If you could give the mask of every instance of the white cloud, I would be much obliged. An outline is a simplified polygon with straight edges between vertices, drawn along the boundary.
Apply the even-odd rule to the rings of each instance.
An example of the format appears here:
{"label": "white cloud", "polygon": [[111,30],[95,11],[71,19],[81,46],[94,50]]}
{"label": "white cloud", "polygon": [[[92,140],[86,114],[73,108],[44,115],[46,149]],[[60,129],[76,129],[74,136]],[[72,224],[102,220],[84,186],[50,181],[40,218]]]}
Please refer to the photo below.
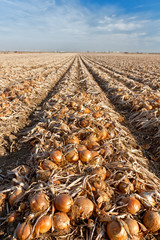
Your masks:
{"label": "white cloud", "polygon": [[133,14],[123,15],[121,9],[120,10],[114,6],[107,6],[100,9],[91,10],[81,5],[79,0],[71,1],[63,0],[30,0],[26,1],[18,0],[1,0],[0,17],[0,47],[7,50],[12,50],[16,48],[27,49],[54,50],[77,50],[104,51],[108,50],[133,51],[140,51],[145,45],[146,51],[151,48],[151,44],[148,39],[152,39],[155,44],[155,48],[160,50],[160,46],[158,44],[160,33],[159,24],[160,26],[160,21],[151,19],[143,14]]}

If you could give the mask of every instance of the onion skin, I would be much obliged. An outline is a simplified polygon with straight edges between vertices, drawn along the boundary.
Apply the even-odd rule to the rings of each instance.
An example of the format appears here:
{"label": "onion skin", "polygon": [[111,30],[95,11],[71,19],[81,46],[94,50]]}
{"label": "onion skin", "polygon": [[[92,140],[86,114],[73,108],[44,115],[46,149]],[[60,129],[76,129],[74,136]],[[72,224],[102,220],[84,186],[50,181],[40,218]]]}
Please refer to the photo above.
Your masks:
{"label": "onion skin", "polygon": [[45,233],[49,231],[51,229],[52,225],[52,217],[47,215],[46,216],[42,216],[38,221],[36,225],[35,230],[36,237],[38,237],[40,233]]}
{"label": "onion skin", "polygon": [[31,198],[30,203],[30,208],[32,212],[39,212],[44,211],[48,208],[50,203],[49,202],[47,195],[43,193],[38,193],[36,194]]}
{"label": "onion skin", "polygon": [[119,191],[123,193],[127,193],[131,191],[134,191],[134,187],[132,183],[126,178],[121,182],[119,183],[118,187]]}
{"label": "onion skin", "polygon": [[67,215],[66,213],[61,212],[57,212],[53,217],[53,221],[54,229],[57,230],[67,230],[69,228],[70,224],[70,219]]}
{"label": "onion skin", "polygon": [[81,197],[77,199],[75,203],[76,206],[78,206],[80,215],[81,215],[81,219],[88,219],[92,214],[94,209],[94,205],[92,201],[90,199],[83,197]]}
{"label": "onion skin", "polygon": [[51,152],[50,156],[51,160],[52,160],[56,163],[58,164],[62,162],[63,156],[61,151],[57,150],[56,150],[52,152]]}
{"label": "onion skin", "polygon": [[73,149],[69,150],[66,154],[65,157],[68,162],[75,162],[79,160],[79,156],[77,152]]}
{"label": "onion skin", "polygon": [[87,146],[88,149],[91,150],[98,150],[100,146],[97,142],[93,141],[88,141]]}
{"label": "onion skin", "polygon": [[70,144],[79,144],[79,138],[76,136],[70,136],[67,140],[67,142],[65,143]]}
{"label": "onion skin", "polygon": [[19,198],[23,195],[23,192],[21,187],[19,187],[15,190],[14,191],[11,195],[10,194],[9,201],[10,205],[13,207],[15,203],[18,199]]}
{"label": "onion skin", "polygon": [[135,214],[139,211],[141,207],[141,203],[135,198],[134,197],[130,197],[128,200],[128,204],[127,208],[129,213],[134,214]]}
{"label": "onion skin", "polygon": [[107,138],[108,136],[108,131],[106,129],[102,129],[99,133],[98,135],[98,139],[101,140],[103,140]]}
{"label": "onion skin", "polygon": [[73,204],[73,199],[67,194],[61,194],[57,196],[55,200],[55,205],[56,209],[60,211],[65,213],[69,212],[71,207]]}
{"label": "onion skin", "polygon": [[126,240],[128,239],[127,234],[124,227],[120,225],[120,223],[116,221],[111,221],[113,222],[109,222],[107,225],[107,234],[110,240]]}
{"label": "onion skin", "polygon": [[156,231],[160,230],[160,213],[158,212],[149,210],[149,211],[146,212],[143,219],[143,223],[148,230],[152,232],[156,232]]}
{"label": "onion skin", "polygon": [[87,150],[84,150],[79,153],[79,157],[82,162],[87,163],[92,159],[92,155],[91,151]]}
{"label": "onion skin", "polygon": [[125,222],[128,226],[130,234],[133,235],[135,235],[139,233],[139,226],[136,220],[130,219],[126,219]]}
{"label": "onion skin", "polygon": [[21,240],[26,240],[28,238],[32,231],[32,227],[31,224],[27,223],[23,222],[25,223],[20,224],[17,228],[16,233],[18,239]]}
{"label": "onion skin", "polygon": [[40,167],[44,170],[50,170],[58,168],[57,167],[57,165],[53,162],[50,160],[44,160],[44,161],[40,163]]}
{"label": "onion skin", "polygon": [[78,145],[77,150],[79,152],[80,152],[87,149],[88,148],[84,145]]}

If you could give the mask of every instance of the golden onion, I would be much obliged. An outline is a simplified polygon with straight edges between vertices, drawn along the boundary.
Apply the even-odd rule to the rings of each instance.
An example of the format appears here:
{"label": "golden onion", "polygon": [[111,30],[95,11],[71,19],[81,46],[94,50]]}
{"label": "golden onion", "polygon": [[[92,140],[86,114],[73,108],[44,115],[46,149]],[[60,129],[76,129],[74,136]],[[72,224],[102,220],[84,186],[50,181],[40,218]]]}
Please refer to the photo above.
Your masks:
{"label": "golden onion", "polygon": [[67,194],[61,194],[57,196],[55,200],[55,205],[56,209],[60,211],[65,213],[69,212],[71,207],[73,203],[73,199]]}
{"label": "golden onion", "polygon": [[67,215],[66,213],[61,212],[57,212],[53,217],[53,225],[55,230],[67,230],[69,228],[70,224],[70,219]]}
{"label": "golden onion", "polygon": [[20,240],[25,240],[29,237],[32,232],[32,227],[30,223],[27,223],[25,222],[21,224],[17,227],[16,232],[17,238]]}
{"label": "golden onion", "polygon": [[50,203],[46,194],[42,193],[36,193],[30,200],[30,208],[32,212],[39,212],[44,211],[49,208]]}

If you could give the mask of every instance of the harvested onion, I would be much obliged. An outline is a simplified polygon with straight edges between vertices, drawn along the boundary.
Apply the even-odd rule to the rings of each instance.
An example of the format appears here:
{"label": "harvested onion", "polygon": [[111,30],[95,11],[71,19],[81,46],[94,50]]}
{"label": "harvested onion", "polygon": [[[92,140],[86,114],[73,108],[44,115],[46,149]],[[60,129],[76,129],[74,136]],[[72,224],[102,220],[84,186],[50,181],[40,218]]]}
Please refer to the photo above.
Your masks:
{"label": "harvested onion", "polygon": [[156,232],[156,231],[160,230],[160,213],[158,212],[149,210],[149,211],[146,212],[143,219],[143,222],[147,229],[152,232]]}
{"label": "harvested onion", "polygon": [[76,206],[78,206],[80,217],[81,215],[81,219],[88,219],[92,214],[94,209],[94,205],[92,201],[90,199],[83,197],[81,197],[77,199],[75,203]]}
{"label": "harvested onion", "polygon": [[65,156],[66,160],[69,162],[74,162],[78,161],[79,157],[79,156],[76,150],[72,149],[68,150],[68,151]]}
{"label": "harvested onion", "polygon": [[97,142],[92,141],[88,141],[87,148],[90,150],[98,150],[100,146]]}
{"label": "harvested onion", "polygon": [[108,131],[106,129],[102,129],[98,134],[98,140],[103,140],[107,138],[108,136]]}
{"label": "harvested onion", "polygon": [[49,170],[56,169],[58,166],[53,162],[49,160],[44,160],[44,161],[40,163],[40,167],[44,170]]}
{"label": "harvested onion", "polygon": [[30,208],[32,212],[39,212],[44,211],[48,208],[50,203],[49,202],[47,195],[43,193],[38,193],[36,194],[31,198],[30,203]]}
{"label": "harvested onion", "polygon": [[107,234],[110,240],[127,240],[128,238],[127,236],[127,232],[126,232],[124,227],[117,221],[111,221],[113,222],[109,222],[107,225]]}
{"label": "harvested onion", "polygon": [[62,212],[66,212],[65,213],[69,212],[71,207],[73,203],[73,199],[67,194],[61,194],[57,196],[55,200],[55,205],[56,209]]}
{"label": "harvested onion", "polygon": [[84,145],[78,145],[77,150],[79,152],[87,149],[88,148]]}
{"label": "harvested onion", "polygon": [[50,216],[48,215],[44,216],[42,216],[37,222],[35,227],[35,231],[36,237],[38,237],[40,233],[45,233],[49,231],[52,226],[52,218],[50,214]]}
{"label": "harvested onion", "polygon": [[79,144],[79,138],[76,136],[69,136],[66,142],[68,144]]}
{"label": "harvested onion", "polygon": [[70,225],[70,219],[67,215],[66,213],[61,212],[57,212],[53,217],[53,225],[55,230],[67,230]]}
{"label": "harvested onion", "polygon": [[32,232],[32,228],[31,224],[27,223],[26,224],[25,222],[21,224],[17,227],[16,232],[17,238],[20,240],[26,240]]}
{"label": "harvested onion", "polygon": [[11,195],[10,194],[9,201],[10,205],[13,207],[16,201],[23,195],[23,191],[21,187],[17,187]]}
{"label": "harvested onion", "polygon": [[50,156],[51,160],[52,160],[56,163],[58,164],[61,163],[61,162],[63,158],[62,152],[58,150],[54,150],[56,151],[51,152]]}
{"label": "harvested onion", "polygon": [[128,200],[128,205],[127,206],[128,212],[132,213],[130,214],[135,214],[139,211],[141,207],[141,203],[135,198],[134,197],[130,197]]}
{"label": "harvested onion", "polygon": [[90,161],[92,159],[92,155],[91,151],[87,150],[84,150],[79,153],[79,157],[81,161],[86,163]]}
{"label": "harvested onion", "polygon": [[119,191],[123,193],[127,193],[134,190],[134,186],[133,185],[129,180],[130,179],[125,178],[122,182],[119,183],[118,187]]}
{"label": "harvested onion", "polygon": [[129,219],[129,218],[125,220],[125,223],[128,225],[129,231],[131,235],[135,235],[139,233],[139,226],[136,220],[132,219]]}

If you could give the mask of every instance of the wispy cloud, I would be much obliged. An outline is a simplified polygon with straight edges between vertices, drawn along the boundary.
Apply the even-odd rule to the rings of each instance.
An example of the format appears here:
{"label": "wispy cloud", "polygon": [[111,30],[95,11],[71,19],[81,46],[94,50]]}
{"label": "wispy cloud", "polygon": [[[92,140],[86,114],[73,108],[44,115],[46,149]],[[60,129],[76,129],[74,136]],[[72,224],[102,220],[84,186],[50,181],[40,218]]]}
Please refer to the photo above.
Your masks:
{"label": "wispy cloud", "polygon": [[[82,50],[92,50],[103,51],[107,50],[134,51],[151,51],[154,49],[160,50],[158,43],[159,35],[160,37],[159,19],[153,19],[141,11],[141,13],[134,13],[125,15],[121,9],[119,9],[114,5],[107,5],[102,7],[89,9],[80,3],[80,0],[58,0],[13,0],[1,0],[0,11],[0,45],[2,49],[11,50],[15,49],[32,50],[36,49],[45,50],[71,50],[75,51]],[[153,44],[148,40],[152,38],[153,40]],[[144,7],[140,5],[136,7],[142,8]],[[146,41],[145,48],[143,42]]]}

